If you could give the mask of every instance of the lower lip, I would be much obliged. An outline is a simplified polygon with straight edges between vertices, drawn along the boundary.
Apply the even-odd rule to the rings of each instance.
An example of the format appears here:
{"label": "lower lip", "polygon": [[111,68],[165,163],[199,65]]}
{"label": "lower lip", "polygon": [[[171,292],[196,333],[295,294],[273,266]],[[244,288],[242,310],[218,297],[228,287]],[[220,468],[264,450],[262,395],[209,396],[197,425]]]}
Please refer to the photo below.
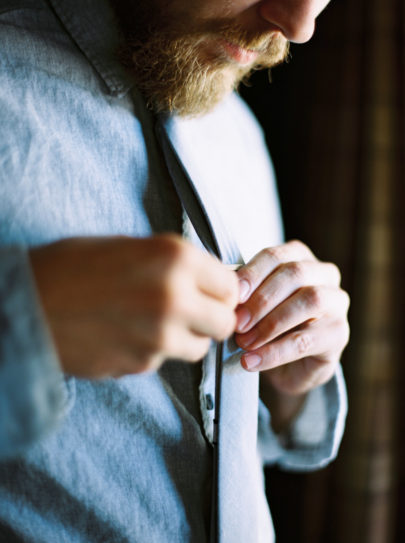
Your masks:
{"label": "lower lip", "polygon": [[232,43],[225,40],[221,40],[220,44],[225,51],[228,57],[229,57],[236,62],[241,65],[247,65],[251,64],[256,61],[259,56],[259,52],[251,50],[245,49],[237,45]]}

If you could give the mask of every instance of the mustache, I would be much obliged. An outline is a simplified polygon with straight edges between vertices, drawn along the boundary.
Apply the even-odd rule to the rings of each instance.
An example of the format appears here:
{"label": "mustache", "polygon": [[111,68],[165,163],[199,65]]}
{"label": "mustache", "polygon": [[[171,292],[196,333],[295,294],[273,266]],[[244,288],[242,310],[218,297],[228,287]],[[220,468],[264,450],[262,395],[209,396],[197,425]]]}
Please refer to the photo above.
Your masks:
{"label": "mustache", "polygon": [[[150,36],[155,35],[168,43],[188,43],[196,45],[204,41],[209,37],[215,39],[221,39],[232,43],[244,49],[257,51],[262,58],[270,60],[276,54],[284,59],[289,55],[289,41],[277,30],[270,30],[264,26],[253,29],[244,27],[238,22],[228,18],[206,19],[194,19],[187,15],[187,11],[181,13],[175,18],[163,9],[158,18],[143,7],[138,17],[127,17],[124,32],[126,43],[130,42],[134,46],[149,40]],[[136,4],[130,8],[134,12],[138,11]],[[153,11],[153,1],[149,9]],[[119,4],[123,0],[114,0]],[[141,20],[146,24],[139,24]],[[121,20],[122,26],[125,21]]]}
{"label": "mustache", "polygon": [[[176,37],[181,36],[195,46],[209,38],[216,40],[220,39],[229,42],[246,50],[251,50],[259,53],[258,61],[255,69],[266,68],[271,68],[279,64],[288,59],[290,51],[290,43],[279,30],[270,30],[265,28],[252,30],[248,29],[233,21],[225,20],[216,20],[204,22],[196,22],[193,27],[185,30],[184,25],[182,31],[177,30]],[[223,61],[226,65],[226,60],[217,59],[216,63],[219,67]]]}
{"label": "mustache", "polygon": [[[159,35],[171,42],[180,39],[184,39],[197,42],[202,40],[208,36],[215,38],[221,38],[231,42],[245,49],[254,50],[265,53],[269,51],[275,42],[288,44],[288,40],[277,30],[265,28],[253,29],[246,28],[239,23],[225,18],[219,19],[198,19],[193,21],[190,17],[179,17],[176,19],[162,16],[154,25],[145,26],[143,31],[149,34],[154,33]],[[132,33],[131,37],[136,38]]]}
{"label": "mustache", "polygon": [[275,44],[278,47],[284,46],[287,50],[290,42],[278,31],[265,29],[259,30],[250,30],[243,27],[240,24],[226,20],[218,20],[214,21],[210,21],[205,24],[201,24],[196,28],[196,32],[201,36],[204,34],[214,37],[219,37],[229,42],[236,44],[244,49],[257,51],[265,55],[272,54]]}

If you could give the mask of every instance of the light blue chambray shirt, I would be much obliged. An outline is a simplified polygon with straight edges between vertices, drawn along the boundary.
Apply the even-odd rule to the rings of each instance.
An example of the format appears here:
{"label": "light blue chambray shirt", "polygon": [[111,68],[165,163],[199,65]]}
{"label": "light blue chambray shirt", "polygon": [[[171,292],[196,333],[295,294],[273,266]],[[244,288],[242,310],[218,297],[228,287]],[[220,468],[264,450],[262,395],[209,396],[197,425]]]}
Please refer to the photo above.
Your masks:
{"label": "light blue chambray shirt", "polygon": [[[156,373],[95,382],[63,376],[33,284],[26,249],[67,237],[94,235],[148,236],[159,231],[183,231],[196,245],[200,243],[189,222],[185,222],[169,173],[170,168],[155,138],[155,120],[113,56],[118,35],[108,2],[101,0],[0,0],[0,458],[0,541],[79,543],[97,542],[202,543],[208,539],[213,422],[214,363],[210,355],[199,366],[169,361]],[[227,342],[224,356],[219,478],[220,542],[273,542],[274,534],[263,487],[262,462],[276,463],[291,471],[321,467],[335,457],[342,435],[346,410],[346,398],[341,369],[329,383],[313,392],[287,435],[276,437],[270,429],[270,414],[258,400],[258,375],[245,372],[239,364],[240,355],[232,341]],[[165,129],[201,199],[226,262],[247,260],[264,247],[280,243],[282,234],[274,177],[260,129],[241,99],[232,96],[208,116],[195,120],[166,119]]]}

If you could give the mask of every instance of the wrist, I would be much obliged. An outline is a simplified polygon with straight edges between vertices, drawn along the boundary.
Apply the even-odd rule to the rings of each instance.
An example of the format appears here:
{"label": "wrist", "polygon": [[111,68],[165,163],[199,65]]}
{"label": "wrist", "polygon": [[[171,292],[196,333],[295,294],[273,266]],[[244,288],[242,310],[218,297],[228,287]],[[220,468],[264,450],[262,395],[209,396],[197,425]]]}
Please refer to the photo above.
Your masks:
{"label": "wrist", "polygon": [[281,433],[287,430],[303,407],[308,393],[304,393],[295,395],[283,392],[275,388],[272,384],[265,376],[263,371],[260,376],[260,396],[264,404],[265,404],[271,415],[271,425],[275,433]]}

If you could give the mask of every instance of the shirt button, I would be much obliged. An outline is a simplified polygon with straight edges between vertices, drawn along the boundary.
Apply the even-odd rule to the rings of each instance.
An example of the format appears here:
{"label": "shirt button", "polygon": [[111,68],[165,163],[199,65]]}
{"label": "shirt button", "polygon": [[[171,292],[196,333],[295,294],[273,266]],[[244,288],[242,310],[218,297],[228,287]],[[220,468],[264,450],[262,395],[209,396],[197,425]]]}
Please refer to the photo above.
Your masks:
{"label": "shirt button", "polygon": [[209,410],[213,410],[214,406],[214,402],[213,398],[211,394],[206,394],[205,399],[206,405],[206,409]]}

